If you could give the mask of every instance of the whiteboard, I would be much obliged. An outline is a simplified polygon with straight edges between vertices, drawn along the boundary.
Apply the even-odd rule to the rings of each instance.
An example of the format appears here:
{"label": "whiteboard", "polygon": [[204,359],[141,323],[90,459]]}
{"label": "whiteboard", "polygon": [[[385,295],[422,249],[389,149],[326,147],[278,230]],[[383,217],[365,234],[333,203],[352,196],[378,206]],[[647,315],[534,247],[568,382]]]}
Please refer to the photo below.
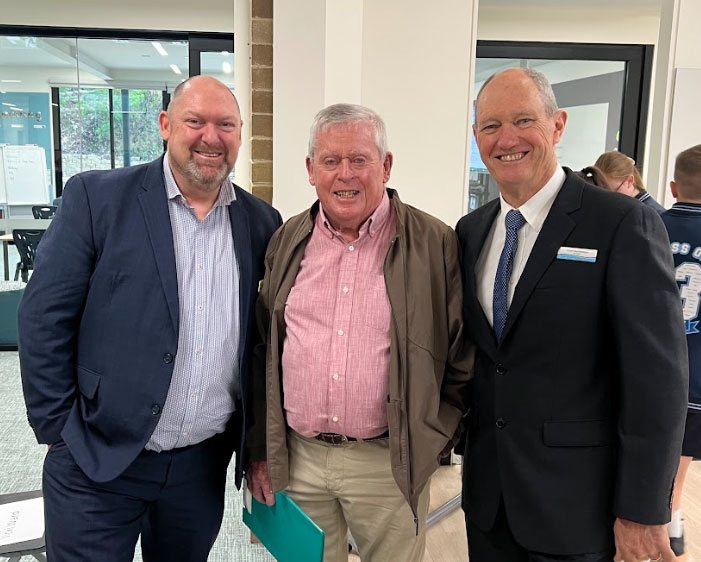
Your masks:
{"label": "whiteboard", "polygon": [[6,145],[0,147],[0,203],[5,203],[9,205],[28,205],[49,203],[46,161],[45,151],[42,147],[34,145],[16,146]]}

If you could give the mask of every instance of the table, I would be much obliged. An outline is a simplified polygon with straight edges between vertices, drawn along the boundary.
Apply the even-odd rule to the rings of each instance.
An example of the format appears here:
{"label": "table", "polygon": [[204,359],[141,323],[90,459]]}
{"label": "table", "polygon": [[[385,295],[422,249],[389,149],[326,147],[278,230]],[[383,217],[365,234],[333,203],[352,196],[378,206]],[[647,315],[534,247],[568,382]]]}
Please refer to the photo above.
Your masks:
{"label": "table", "polygon": [[10,234],[4,234],[0,236],[0,240],[2,243],[3,260],[4,272],[4,278],[7,282],[9,279],[9,262],[8,245],[14,245],[13,236],[10,232]]}

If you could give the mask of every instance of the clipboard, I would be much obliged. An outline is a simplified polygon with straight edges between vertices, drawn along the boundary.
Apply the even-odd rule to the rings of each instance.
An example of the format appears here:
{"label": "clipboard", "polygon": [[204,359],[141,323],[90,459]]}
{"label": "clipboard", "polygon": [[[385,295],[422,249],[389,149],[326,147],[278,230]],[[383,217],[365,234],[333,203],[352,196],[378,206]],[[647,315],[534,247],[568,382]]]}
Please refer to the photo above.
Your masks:
{"label": "clipboard", "polygon": [[275,496],[276,502],[273,507],[259,502],[251,496],[248,487],[244,483],[244,494],[243,521],[273,556],[280,562],[323,562],[323,554],[325,533],[285,492],[278,492]]}

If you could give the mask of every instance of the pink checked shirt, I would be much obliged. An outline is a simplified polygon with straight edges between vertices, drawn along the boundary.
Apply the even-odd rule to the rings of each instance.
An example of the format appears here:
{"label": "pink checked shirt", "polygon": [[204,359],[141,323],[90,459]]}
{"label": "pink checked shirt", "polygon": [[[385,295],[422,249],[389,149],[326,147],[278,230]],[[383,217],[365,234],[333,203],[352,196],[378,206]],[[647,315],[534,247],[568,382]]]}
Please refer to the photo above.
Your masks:
{"label": "pink checked shirt", "polygon": [[309,437],[325,431],[360,438],[370,438],[384,433],[388,427],[386,411],[388,384],[391,312],[383,274],[383,264],[396,229],[396,220],[386,192],[379,206],[362,226],[357,241],[348,243],[333,229],[320,208],[294,284],[288,297],[285,310],[286,334],[282,357],[284,401],[288,425],[297,432]]}

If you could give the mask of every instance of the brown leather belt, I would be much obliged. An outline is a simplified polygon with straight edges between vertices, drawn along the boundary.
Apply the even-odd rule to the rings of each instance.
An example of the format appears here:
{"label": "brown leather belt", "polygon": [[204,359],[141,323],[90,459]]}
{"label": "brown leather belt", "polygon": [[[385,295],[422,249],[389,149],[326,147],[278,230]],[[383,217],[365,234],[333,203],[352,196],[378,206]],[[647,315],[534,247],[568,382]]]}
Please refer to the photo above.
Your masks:
{"label": "brown leather belt", "polygon": [[334,433],[321,433],[315,436],[315,439],[328,444],[335,445],[342,445],[348,443],[360,441],[373,441],[385,439],[389,438],[389,431],[387,431],[382,434],[371,438],[356,438]]}

